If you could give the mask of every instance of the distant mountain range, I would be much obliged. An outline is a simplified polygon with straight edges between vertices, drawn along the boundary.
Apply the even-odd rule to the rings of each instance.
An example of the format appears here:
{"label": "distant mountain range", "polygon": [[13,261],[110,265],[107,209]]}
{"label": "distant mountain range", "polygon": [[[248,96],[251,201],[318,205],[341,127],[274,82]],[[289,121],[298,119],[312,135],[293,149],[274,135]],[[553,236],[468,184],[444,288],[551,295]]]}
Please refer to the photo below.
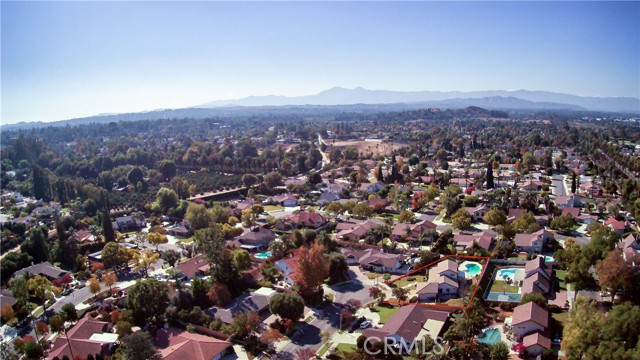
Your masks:
{"label": "distant mountain range", "polygon": [[352,89],[336,87],[314,95],[293,97],[279,96],[253,96],[236,100],[221,100],[182,109],[166,109],[134,113],[118,114],[102,114],[89,117],[51,122],[26,122],[2,125],[1,130],[13,130],[51,126],[60,126],[117,121],[130,121],[159,119],[223,117],[264,114],[279,115],[301,113],[310,114],[325,114],[333,112],[356,112],[370,113],[374,112],[412,110],[431,107],[457,109],[476,106],[492,110],[518,110],[537,111],[546,110],[569,111],[596,111],[640,114],[640,99],[625,97],[584,97],[553,92],[520,90],[516,91],[504,91],[500,90],[490,91],[456,92],[421,91],[409,92],[378,90],[368,90],[360,87]]}
{"label": "distant mountain range", "polygon": [[496,90],[492,91],[452,92],[428,91],[402,91],[370,90],[359,87],[352,89],[335,87],[314,95],[293,97],[279,96],[253,96],[235,100],[227,100],[215,101],[195,106],[201,108],[213,108],[225,106],[272,106],[295,105],[327,105],[413,103],[430,102],[442,102],[446,104],[458,104],[464,106],[487,104],[487,106],[503,109],[514,109],[524,105],[526,109],[568,109],[613,112],[626,112],[633,113],[640,112],[640,99],[628,97],[584,97],[566,94],[542,91],[530,91],[524,90],[512,91]]}

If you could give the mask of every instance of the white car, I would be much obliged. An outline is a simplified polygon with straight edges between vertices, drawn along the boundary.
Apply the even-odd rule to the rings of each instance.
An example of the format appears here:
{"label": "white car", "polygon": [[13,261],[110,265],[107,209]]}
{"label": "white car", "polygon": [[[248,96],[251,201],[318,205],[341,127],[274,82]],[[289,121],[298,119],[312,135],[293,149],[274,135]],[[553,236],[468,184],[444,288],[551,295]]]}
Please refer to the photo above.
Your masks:
{"label": "white car", "polygon": [[364,321],[360,324],[360,328],[363,329],[365,329],[369,327],[370,325],[371,327],[371,322],[370,320],[366,320]]}

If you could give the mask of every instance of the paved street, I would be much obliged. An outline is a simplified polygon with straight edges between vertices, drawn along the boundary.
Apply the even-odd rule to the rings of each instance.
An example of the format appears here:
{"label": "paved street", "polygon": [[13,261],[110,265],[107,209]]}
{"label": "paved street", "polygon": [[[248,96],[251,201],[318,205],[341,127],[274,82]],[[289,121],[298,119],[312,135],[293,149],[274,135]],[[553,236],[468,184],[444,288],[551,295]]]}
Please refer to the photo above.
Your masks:
{"label": "paved street", "polygon": [[567,192],[565,187],[564,180],[566,176],[562,175],[553,175],[551,180],[552,182],[552,187],[551,187],[553,195],[558,196],[563,196],[567,195]]}

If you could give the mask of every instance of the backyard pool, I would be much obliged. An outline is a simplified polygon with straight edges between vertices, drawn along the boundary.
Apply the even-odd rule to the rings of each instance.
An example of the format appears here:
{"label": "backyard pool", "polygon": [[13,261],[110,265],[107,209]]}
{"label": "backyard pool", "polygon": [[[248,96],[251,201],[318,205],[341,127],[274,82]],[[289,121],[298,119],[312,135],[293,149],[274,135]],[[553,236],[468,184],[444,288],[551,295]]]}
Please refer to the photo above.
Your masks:
{"label": "backyard pool", "polygon": [[547,262],[554,262],[555,259],[551,256],[547,256],[539,255],[539,257],[544,257],[544,261]]}
{"label": "backyard pool", "polygon": [[472,278],[479,274],[482,270],[482,265],[476,262],[472,262],[466,261],[462,263],[461,263],[459,267],[459,270],[464,272],[465,273],[465,277],[468,279]]}
{"label": "backyard pool", "polygon": [[482,334],[478,336],[478,342],[489,345],[492,345],[500,341],[501,341],[501,335],[499,330],[494,328],[491,328],[484,330]]}
{"label": "backyard pool", "polygon": [[510,278],[508,279],[514,280],[516,271],[516,269],[501,269],[497,272],[496,277],[496,279],[503,279]]}
{"label": "backyard pool", "polygon": [[267,259],[271,257],[272,256],[272,252],[270,251],[266,251],[268,252],[257,253],[253,256],[259,259]]}

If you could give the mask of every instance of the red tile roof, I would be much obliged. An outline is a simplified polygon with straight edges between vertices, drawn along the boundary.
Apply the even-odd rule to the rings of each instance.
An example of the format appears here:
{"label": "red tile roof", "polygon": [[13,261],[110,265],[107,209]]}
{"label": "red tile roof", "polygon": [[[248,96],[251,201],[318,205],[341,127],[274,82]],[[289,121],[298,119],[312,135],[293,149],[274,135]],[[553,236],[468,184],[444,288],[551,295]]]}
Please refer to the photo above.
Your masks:
{"label": "red tile roof", "polygon": [[161,329],[156,333],[154,340],[154,344],[159,348],[161,356],[166,360],[210,360],[221,354],[231,346],[231,343],[207,336],[187,332],[183,330],[171,328]]}

